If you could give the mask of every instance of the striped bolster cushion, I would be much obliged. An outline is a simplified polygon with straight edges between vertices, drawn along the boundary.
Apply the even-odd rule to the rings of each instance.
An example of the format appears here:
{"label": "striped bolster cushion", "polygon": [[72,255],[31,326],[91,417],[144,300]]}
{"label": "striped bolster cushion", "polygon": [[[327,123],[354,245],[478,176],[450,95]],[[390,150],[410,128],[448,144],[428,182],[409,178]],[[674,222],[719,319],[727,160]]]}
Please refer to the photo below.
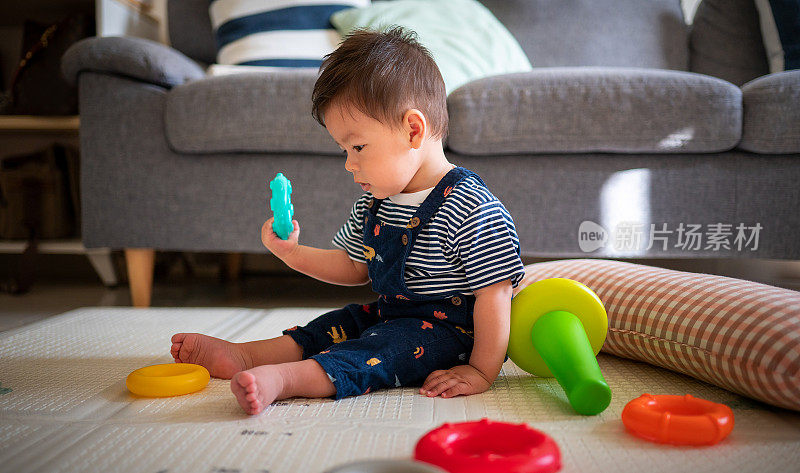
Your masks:
{"label": "striped bolster cushion", "polygon": [[572,279],[581,282],[596,292],[605,305],[609,319],[609,329],[602,351],[623,357],[638,360],[686,374],[729,390],[781,407],[800,410],[800,292],[747,281],[712,275],[683,272],[615,261],[582,259],[547,262],[527,265],[525,277],[515,292],[538,280],[559,277]]}
{"label": "striped bolster cushion", "polygon": [[368,0],[211,0],[209,10],[218,45],[217,63],[227,65],[236,65],[282,67],[319,67],[324,56],[337,48],[341,38],[330,22],[330,16],[340,10],[353,7],[363,7],[370,4]]}

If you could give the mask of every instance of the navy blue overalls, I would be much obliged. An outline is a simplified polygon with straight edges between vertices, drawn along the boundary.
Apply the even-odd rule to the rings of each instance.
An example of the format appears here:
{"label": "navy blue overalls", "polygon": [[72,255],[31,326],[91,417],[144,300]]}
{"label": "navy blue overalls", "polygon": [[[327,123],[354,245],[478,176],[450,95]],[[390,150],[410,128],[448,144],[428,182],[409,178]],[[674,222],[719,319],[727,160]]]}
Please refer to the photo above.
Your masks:
{"label": "navy blue overalls", "polygon": [[420,386],[431,372],[467,363],[473,347],[473,313],[475,297],[454,292],[444,296],[427,296],[411,292],[405,284],[404,273],[406,261],[421,230],[430,220],[455,185],[463,178],[475,174],[461,167],[453,169],[439,182],[420,206],[405,228],[386,224],[376,217],[382,200],[372,199],[364,225],[363,246],[373,290],[381,295],[378,300],[367,305],[353,304],[324,314],[303,327],[295,327],[282,332],[293,338],[303,349],[303,359],[313,358],[322,366],[336,387],[335,399],[362,394],[382,388],[405,386]]}

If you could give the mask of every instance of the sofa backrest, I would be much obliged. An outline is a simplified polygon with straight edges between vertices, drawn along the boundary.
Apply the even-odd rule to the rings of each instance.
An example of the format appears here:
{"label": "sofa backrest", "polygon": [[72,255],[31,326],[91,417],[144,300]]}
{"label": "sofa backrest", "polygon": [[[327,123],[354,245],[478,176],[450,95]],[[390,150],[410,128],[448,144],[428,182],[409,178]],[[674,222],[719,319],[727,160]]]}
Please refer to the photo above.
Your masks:
{"label": "sofa backrest", "polygon": [[209,0],[168,0],[167,6],[168,26],[168,32],[171,46],[192,58],[210,65],[215,62],[217,49],[209,15]]}
{"label": "sofa backrest", "polygon": [[738,85],[769,73],[769,67],[760,29],[758,13],[753,0],[703,0],[696,12],[690,34],[690,71],[718,77]]}
{"label": "sofa backrest", "polygon": [[481,0],[517,39],[535,67],[582,66],[609,66],[655,68],[681,70],[688,70],[688,33],[679,0]]}
{"label": "sofa backrest", "polygon": [[[481,0],[489,8],[517,39],[535,67],[574,66],[611,66],[657,68],[688,70],[688,29],[685,25],[679,0]],[[208,0],[168,0],[169,32],[172,46],[197,60],[207,63],[215,62],[216,48],[208,14]]]}

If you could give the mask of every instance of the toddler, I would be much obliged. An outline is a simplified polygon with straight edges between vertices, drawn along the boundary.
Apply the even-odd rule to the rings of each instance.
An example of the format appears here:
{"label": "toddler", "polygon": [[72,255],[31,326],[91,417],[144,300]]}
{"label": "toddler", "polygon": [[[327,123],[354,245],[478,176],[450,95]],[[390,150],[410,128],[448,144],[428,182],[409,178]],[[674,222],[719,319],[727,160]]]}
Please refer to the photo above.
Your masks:
{"label": "toddler", "polygon": [[447,162],[442,143],[448,128],[445,86],[436,64],[411,33],[397,27],[384,32],[361,30],[349,35],[336,51],[326,56],[313,92],[313,114],[346,154],[345,167],[365,193],[355,202],[349,217],[333,239],[334,249],[319,249],[299,244],[299,222],[285,242],[272,232],[272,218],[262,228],[262,243],[291,268],[326,282],[343,285],[361,285],[370,282],[379,298],[368,304],[353,304],[324,314],[303,327],[289,328],[279,338],[235,344],[204,335],[179,333],[172,337],[171,353],[177,362],[197,363],[208,368],[212,376],[231,379],[231,390],[246,413],[256,414],[276,400],[294,397],[343,397],[363,394],[386,387],[421,386],[421,395],[449,397],[485,392],[499,374],[508,344],[512,290],[524,276],[518,240],[511,216],[475,173]]}

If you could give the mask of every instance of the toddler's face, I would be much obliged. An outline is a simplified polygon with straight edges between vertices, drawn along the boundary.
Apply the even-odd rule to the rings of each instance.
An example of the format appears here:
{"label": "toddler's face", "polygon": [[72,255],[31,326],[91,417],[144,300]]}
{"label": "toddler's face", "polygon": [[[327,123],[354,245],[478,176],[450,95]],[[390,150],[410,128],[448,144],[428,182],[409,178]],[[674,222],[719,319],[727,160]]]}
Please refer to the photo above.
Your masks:
{"label": "toddler's face", "polygon": [[364,114],[355,108],[344,105],[334,101],[325,112],[325,124],[329,133],[346,154],[345,169],[353,174],[355,183],[360,184],[364,191],[369,191],[377,198],[382,199],[403,192],[420,167],[420,159],[411,144],[409,136],[404,130],[392,128]]}

